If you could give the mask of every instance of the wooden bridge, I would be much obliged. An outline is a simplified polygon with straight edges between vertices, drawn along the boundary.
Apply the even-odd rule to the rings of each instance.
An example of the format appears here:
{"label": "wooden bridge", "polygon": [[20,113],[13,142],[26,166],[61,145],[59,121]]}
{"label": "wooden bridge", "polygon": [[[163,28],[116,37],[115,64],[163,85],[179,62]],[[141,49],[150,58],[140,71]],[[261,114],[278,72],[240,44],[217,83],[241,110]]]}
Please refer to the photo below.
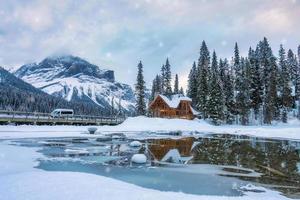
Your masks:
{"label": "wooden bridge", "polygon": [[125,120],[125,117],[113,116],[106,117],[104,116],[99,116],[79,115],[75,115],[71,117],[64,117],[54,118],[48,113],[28,112],[10,111],[6,111],[0,110],[0,124],[7,124],[11,123],[18,124],[23,124],[46,125],[117,125],[121,123]]}

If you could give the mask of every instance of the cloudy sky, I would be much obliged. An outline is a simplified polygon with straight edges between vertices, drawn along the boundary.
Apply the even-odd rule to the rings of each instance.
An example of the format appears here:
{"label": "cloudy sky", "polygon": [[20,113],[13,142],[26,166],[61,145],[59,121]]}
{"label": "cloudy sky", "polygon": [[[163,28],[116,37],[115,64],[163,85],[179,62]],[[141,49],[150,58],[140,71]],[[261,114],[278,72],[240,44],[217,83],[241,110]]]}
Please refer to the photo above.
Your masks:
{"label": "cloudy sky", "polygon": [[202,40],[206,41],[211,51],[215,49],[218,56],[230,58],[233,51],[234,42],[238,42],[242,53],[246,53],[250,45],[255,46],[257,42],[265,36],[268,38],[276,54],[280,43],[284,44],[285,48],[291,48],[295,51],[300,42],[300,0],[71,0],[25,0],[0,0],[0,66],[7,68],[16,67],[28,62],[38,62],[49,55],[70,54],[82,57],[93,63],[105,68],[115,69],[116,78],[124,83],[134,84],[137,64],[140,59],[144,63],[146,80],[149,84],[167,57],[170,59],[173,74],[179,73],[181,84],[185,85],[187,75],[193,61],[198,58],[200,45]]}

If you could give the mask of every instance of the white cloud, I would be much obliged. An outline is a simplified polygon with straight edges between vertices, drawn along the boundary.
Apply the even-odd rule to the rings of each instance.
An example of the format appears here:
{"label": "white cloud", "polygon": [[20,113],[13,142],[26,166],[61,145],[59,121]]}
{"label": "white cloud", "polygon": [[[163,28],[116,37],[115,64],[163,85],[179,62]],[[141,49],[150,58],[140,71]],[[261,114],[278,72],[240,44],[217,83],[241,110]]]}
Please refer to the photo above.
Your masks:
{"label": "white cloud", "polygon": [[300,17],[300,8],[299,1],[265,0],[226,1],[212,0],[208,1],[188,0],[126,0],[104,1],[89,0],[85,1],[59,0],[14,0],[8,1],[0,0],[1,4],[0,13],[0,54],[2,58],[0,65],[13,65],[33,61],[38,61],[46,56],[57,53],[71,53],[83,57],[96,64],[114,69],[119,80],[133,84],[134,79],[128,79],[128,73],[134,74],[138,60],[145,60],[146,80],[152,80],[167,56],[171,58],[172,70],[180,72],[181,83],[186,87],[187,74],[194,60],[197,60],[200,45],[202,40],[206,40],[210,49],[215,49],[221,56],[227,56],[232,54],[233,45],[235,41],[239,42],[243,53],[247,51],[250,45],[255,45],[263,36],[267,36],[272,44],[277,45],[282,42],[282,38],[286,38],[286,47],[295,48],[299,39],[300,29],[297,21]]}
{"label": "white cloud", "polygon": [[289,15],[289,12],[286,10],[285,10],[277,8],[274,9],[266,10],[263,12],[258,12],[252,22],[252,27],[256,27],[260,29],[265,30],[269,32],[289,32],[293,25],[293,21]]}
{"label": "white cloud", "polygon": [[45,30],[49,28],[53,25],[53,18],[51,8],[47,7],[47,6],[42,4],[32,5],[31,4],[25,7],[17,7],[14,12],[13,15],[14,16],[16,21],[21,23],[22,24],[31,28],[32,30],[37,31],[41,31]]}

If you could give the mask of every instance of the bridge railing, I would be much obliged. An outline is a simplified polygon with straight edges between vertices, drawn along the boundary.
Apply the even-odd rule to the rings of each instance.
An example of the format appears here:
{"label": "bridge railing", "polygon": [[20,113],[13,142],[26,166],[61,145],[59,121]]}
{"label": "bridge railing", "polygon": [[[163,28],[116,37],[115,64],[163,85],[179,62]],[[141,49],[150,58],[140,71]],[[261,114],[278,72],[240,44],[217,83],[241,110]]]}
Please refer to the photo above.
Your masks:
{"label": "bridge railing", "polygon": [[47,120],[50,122],[54,122],[52,121],[59,122],[63,122],[61,121],[68,122],[72,122],[70,121],[78,122],[82,122],[107,123],[111,122],[112,123],[120,123],[124,121],[125,120],[125,116],[104,116],[84,115],[77,115],[62,117],[57,117],[53,118],[50,114],[51,113],[32,112],[14,111],[0,110],[0,118],[11,119],[26,119]]}

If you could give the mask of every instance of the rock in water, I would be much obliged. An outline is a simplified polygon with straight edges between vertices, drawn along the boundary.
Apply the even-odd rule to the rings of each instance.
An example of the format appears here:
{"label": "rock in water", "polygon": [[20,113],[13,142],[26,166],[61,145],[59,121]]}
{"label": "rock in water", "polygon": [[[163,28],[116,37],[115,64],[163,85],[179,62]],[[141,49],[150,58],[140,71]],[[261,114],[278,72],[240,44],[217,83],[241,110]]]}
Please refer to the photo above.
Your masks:
{"label": "rock in water", "polygon": [[94,133],[98,130],[97,129],[96,127],[91,127],[89,128],[88,129],[89,133],[92,134],[96,134]]}
{"label": "rock in water", "polygon": [[131,159],[131,160],[133,163],[142,164],[146,163],[147,159],[147,157],[143,154],[134,154]]}
{"label": "rock in water", "polygon": [[141,142],[137,141],[132,141],[130,144],[131,147],[140,147],[142,145]]}

